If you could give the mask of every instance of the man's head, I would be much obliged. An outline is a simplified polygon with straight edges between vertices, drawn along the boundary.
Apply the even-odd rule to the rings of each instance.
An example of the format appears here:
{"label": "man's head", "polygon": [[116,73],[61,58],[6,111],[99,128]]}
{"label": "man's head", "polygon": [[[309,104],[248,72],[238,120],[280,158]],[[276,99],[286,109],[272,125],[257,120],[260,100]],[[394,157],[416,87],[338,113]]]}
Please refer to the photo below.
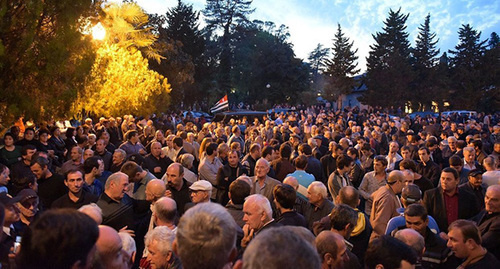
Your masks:
{"label": "man's head", "polygon": [[17,207],[22,215],[26,218],[31,218],[35,216],[38,211],[39,199],[39,198],[37,194],[34,190],[30,189],[23,189],[18,193],[16,197],[19,197],[19,202],[17,203]]}
{"label": "man's head", "polygon": [[473,147],[465,147],[463,150],[464,160],[465,162],[470,163],[474,163],[475,161],[475,151]]}
{"label": "man's head", "polygon": [[98,139],[96,142],[96,152],[100,154],[104,153],[104,152],[106,148],[106,144],[105,140],[102,139]]}
{"label": "man's head", "polygon": [[21,153],[22,159],[29,163],[30,162],[32,157],[36,152],[37,151],[35,146],[31,144],[26,144],[28,145],[23,146],[21,150]]}
{"label": "man's head", "polygon": [[154,204],[160,198],[165,196],[166,186],[164,182],[164,181],[157,179],[151,179],[146,185],[145,193],[146,197],[146,200]]}
{"label": "man's head", "polygon": [[387,159],[384,156],[378,155],[374,157],[374,163],[373,161],[374,170],[377,174],[384,173],[388,163]]}
{"label": "man's head", "polygon": [[481,186],[483,181],[482,178],[482,171],[478,169],[474,169],[468,172],[468,180],[471,185],[476,188],[482,187]]}
{"label": "man's head", "polygon": [[209,202],[212,192],[212,185],[209,181],[205,180],[198,180],[193,183],[189,188],[190,189],[190,193],[191,201],[196,204],[205,202]]}
{"label": "man's head", "polygon": [[159,226],[148,232],[145,237],[145,245],[149,253],[148,258],[152,269],[166,269],[173,258],[173,253],[172,244],[175,238],[175,233],[167,227],[163,226]]}
{"label": "man's head", "polygon": [[393,141],[389,143],[389,152],[393,154],[397,153],[399,149],[399,144],[397,142]]}
{"label": "man's head", "polygon": [[317,251],[321,259],[322,264],[322,268],[344,268],[344,263],[349,262],[349,257],[347,252],[347,248],[344,242],[344,238],[340,235],[331,231],[322,231],[316,238],[315,242]]}
{"label": "man's head", "polygon": [[99,231],[96,223],[88,216],[78,211],[67,209],[49,210],[43,214],[33,223],[30,226],[29,232],[25,233],[22,240],[22,247],[20,253],[18,254],[19,268],[86,268],[90,266],[91,259],[94,254],[95,244],[99,235]]}
{"label": "man's head", "polygon": [[103,167],[103,162],[101,158],[97,156],[94,156],[89,158],[84,161],[83,168],[85,175],[91,175],[94,177],[100,177],[102,174],[101,164]]}
{"label": "man's head", "polygon": [[326,187],[323,183],[318,181],[314,181],[308,186],[307,191],[307,197],[310,203],[317,206],[320,206],[327,197],[327,191]]}
{"label": "man's head", "polygon": [[201,203],[188,210],[180,219],[175,240],[173,244],[174,252],[179,256],[184,269],[205,268],[222,268],[236,257],[236,224],[234,220],[224,207],[215,203]]}
{"label": "man's head", "polygon": [[87,204],[79,208],[78,211],[83,213],[89,216],[90,217],[99,225],[102,223],[102,210],[97,204],[93,203],[89,204]]}
{"label": "man's head", "polygon": [[468,258],[471,254],[471,252],[481,247],[481,236],[477,227],[473,221],[459,219],[454,222],[449,226],[448,231],[448,237],[449,237],[447,245],[454,253],[456,257],[463,259]]}
{"label": "man's head", "polygon": [[408,146],[403,146],[401,149],[401,156],[402,156],[404,160],[411,160],[411,154],[410,147]]}
{"label": "man's head", "polygon": [[440,180],[442,189],[446,192],[451,192],[455,191],[459,183],[459,177],[458,172],[453,168],[449,167],[442,169]]}
{"label": "man's head", "polygon": [[238,205],[243,205],[245,200],[245,198],[249,196],[251,191],[251,186],[246,182],[242,180],[235,180],[230,184],[229,189],[229,194],[228,192],[229,197],[233,204]]}
{"label": "man's head", "polygon": [[124,150],[120,149],[116,149],[112,156],[112,160],[113,164],[118,165],[122,164],[125,161],[126,157],[126,152]]}
{"label": "man's head", "polygon": [[279,208],[290,209],[290,210],[294,208],[296,197],[296,190],[291,186],[284,184],[280,185],[276,185],[273,191],[274,201],[275,205]]}
{"label": "man's head", "polygon": [[387,178],[387,183],[396,194],[400,194],[402,190],[402,189],[405,185],[405,180],[404,175],[401,171],[395,170],[390,172]]}
{"label": "man's head", "polygon": [[65,178],[64,183],[68,188],[69,192],[73,194],[74,195],[79,195],[82,191],[83,190],[84,178],[82,172],[79,170],[75,170],[71,169],[73,170],[68,171]]}
{"label": "man's head", "polygon": [[160,142],[153,142],[151,145],[151,152],[152,156],[157,157],[155,158],[160,158],[161,154],[161,152],[162,146]]}
{"label": "man's head", "polygon": [[82,159],[83,150],[79,146],[75,146],[71,149],[70,156],[72,161],[75,162],[80,162]]}
{"label": "man's head", "polygon": [[496,213],[500,212],[500,185],[493,185],[489,187],[488,188],[485,195],[485,210],[489,213]]}
{"label": "man's head", "polygon": [[49,160],[47,158],[43,157],[38,157],[31,161],[31,165],[30,168],[32,172],[36,177],[38,180],[46,178],[46,176],[51,172],[48,168],[49,164]]}
{"label": "man's head", "polygon": [[180,189],[179,188],[183,186],[182,185],[184,173],[184,168],[178,163],[172,163],[167,169],[167,183],[170,188]]}
{"label": "man's head", "polygon": [[125,135],[125,136],[130,143],[134,144],[138,142],[139,140],[139,135],[137,131],[135,130],[129,130]]}
{"label": "man's head", "polygon": [[357,212],[349,206],[344,204],[338,204],[332,211],[330,215],[331,230],[338,233],[344,237],[345,239],[349,239],[352,231],[357,224],[358,216]]}
{"label": "man's head", "polygon": [[99,235],[98,239],[96,243],[96,251],[94,259],[94,268],[119,269],[126,268],[127,263],[125,258],[121,239],[116,230],[108,226],[100,225],[99,228]]}
{"label": "man's head", "polygon": [[156,225],[165,224],[175,224],[175,222],[177,215],[177,206],[176,201],[168,197],[161,197],[154,205],[153,210],[154,222]]}
{"label": "man's head", "polygon": [[182,148],[183,144],[183,139],[180,137],[179,136],[175,136],[173,140],[173,143],[174,149],[178,150],[178,149]]}
{"label": "man's head", "polygon": [[283,181],[283,184],[289,185],[291,186],[297,191],[300,185],[298,182],[298,181],[295,177],[291,176],[286,177]]}
{"label": "man's head", "polygon": [[336,204],[344,204],[350,206],[351,208],[355,208],[359,205],[360,201],[360,198],[359,191],[355,188],[351,186],[343,186],[339,191],[339,193],[336,199]]}
{"label": "man's head", "polygon": [[420,204],[412,204],[405,208],[405,210],[404,215],[406,223],[406,227],[412,229],[416,230],[418,232],[423,236],[427,235],[426,234],[426,229],[428,225],[429,222],[427,210],[426,211],[425,207]]}
{"label": "man's head", "polygon": [[110,175],[106,182],[105,187],[105,193],[112,199],[116,201],[120,201],[128,190],[129,180],[127,175],[121,172],[117,172],[111,175]]}
{"label": "man's head", "polygon": [[89,158],[94,156],[94,151],[91,149],[85,149],[83,152],[83,160],[85,160]]}
{"label": "man's head", "polygon": [[0,163],[0,186],[7,186],[7,185],[10,180],[10,171],[8,167]]}
{"label": "man's head", "polygon": [[8,227],[14,223],[20,220],[20,212],[18,207],[17,204],[21,199],[21,197],[13,197],[8,194],[4,193],[0,193],[0,202],[4,207],[4,212],[2,212],[4,215],[4,221],[3,223],[4,227]]}
{"label": "man's head", "polygon": [[268,161],[263,158],[258,159],[255,166],[255,175],[257,179],[261,179],[261,180],[265,179],[270,169],[270,165]]}
{"label": "man's head", "polygon": [[211,156],[213,157],[217,156],[217,152],[218,146],[216,143],[213,142],[209,142],[211,143],[208,143],[205,150],[207,154],[207,156]]}
{"label": "man's head", "polygon": [[384,269],[399,268],[404,269],[409,268],[413,268],[417,261],[417,257],[414,251],[408,246],[399,240],[387,235],[383,235],[371,241],[365,254],[365,266],[369,269]]}
{"label": "man's head", "polygon": [[416,252],[418,256],[422,256],[424,252],[425,248],[425,243],[424,238],[421,234],[416,231],[412,229],[405,229],[397,231],[394,237],[399,240],[401,241],[410,247]]}
{"label": "man's head", "polygon": [[128,161],[123,164],[123,165],[120,170],[121,172],[126,174],[129,178],[129,181],[136,183],[140,182],[142,180],[143,176],[143,169],[136,163],[132,161]]}
{"label": "man's head", "polygon": [[418,153],[420,160],[424,163],[425,163],[429,162],[430,158],[430,153],[429,149],[425,147],[421,147],[420,149],[419,147]]}
{"label": "man's head", "polygon": [[457,139],[455,137],[451,136],[450,135],[447,139],[448,144],[450,149],[451,149],[452,152],[454,152],[458,149],[456,147],[457,143]]}
{"label": "man's head", "polygon": [[408,184],[402,189],[401,196],[401,203],[402,201],[404,207],[406,207],[412,204],[420,202],[422,198],[422,194],[420,189],[417,185],[413,184]]}
{"label": "man's head", "polygon": [[244,204],[243,209],[244,216],[243,219],[250,229],[258,230],[261,228],[272,219],[272,209],[268,199],[260,194],[255,194],[247,197]]}
{"label": "man's head", "polygon": [[455,154],[455,155],[450,156],[449,161],[449,163],[450,167],[455,169],[456,171],[460,173],[461,172],[464,165],[463,161],[459,156]]}

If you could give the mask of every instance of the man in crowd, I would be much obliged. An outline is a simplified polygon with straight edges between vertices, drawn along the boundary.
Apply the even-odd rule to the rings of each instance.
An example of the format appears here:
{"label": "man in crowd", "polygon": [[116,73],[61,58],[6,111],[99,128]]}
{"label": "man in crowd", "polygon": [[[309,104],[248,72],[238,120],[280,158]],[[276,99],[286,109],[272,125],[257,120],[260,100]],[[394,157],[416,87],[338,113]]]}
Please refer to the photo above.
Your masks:
{"label": "man in crowd", "polygon": [[255,171],[255,175],[252,179],[254,183],[253,184],[252,194],[255,193],[260,194],[266,197],[271,202],[274,200],[273,195],[274,186],[282,184],[278,181],[270,177],[267,174],[270,168],[269,162],[266,160],[261,158],[256,162]]}
{"label": "man in crowd", "polygon": [[167,168],[166,177],[168,187],[167,188],[166,195],[171,198],[177,203],[177,207],[180,215],[184,214],[185,205],[190,202],[191,202],[190,198],[189,189],[190,183],[183,178],[184,174],[184,168],[178,163],[173,163]]}
{"label": "man in crowd", "polygon": [[112,163],[110,168],[110,172],[115,173],[115,172],[119,172],[122,166],[125,162],[126,160],[126,156],[127,156],[125,151],[121,149],[116,149],[112,157]]}
{"label": "man in crowd", "polygon": [[90,193],[98,197],[101,195],[104,190],[103,184],[97,178],[101,177],[104,170],[104,165],[103,161],[100,157],[94,156],[85,160],[83,167],[84,174],[84,188]]}
{"label": "man in crowd", "polygon": [[134,229],[134,222],[133,201],[126,193],[128,190],[129,184],[129,180],[127,175],[121,172],[118,172],[111,175],[106,182],[104,193],[101,196],[97,202],[97,204],[102,210],[103,224],[111,227],[117,230],[127,227],[130,229]]}
{"label": "man in crowd", "polygon": [[255,174],[255,168],[257,160],[261,157],[261,147],[258,143],[254,143],[250,146],[249,151],[249,153],[243,157],[242,161],[240,162],[242,163],[244,167],[246,167],[249,172],[249,176],[254,176]]}
{"label": "man in crowd", "polygon": [[99,236],[95,245],[96,248],[92,268],[95,269],[119,269],[126,268],[127,264],[127,260],[125,258],[126,253],[124,252],[121,238],[116,230],[108,226],[100,225],[99,228]]}
{"label": "man in crowd", "polygon": [[443,169],[441,173],[441,186],[427,191],[424,195],[423,203],[429,214],[434,217],[441,231],[447,231],[448,225],[458,219],[469,219],[476,215],[479,211],[479,204],[474,195],[468,192],[458,190],[458,182],[459,184],[458,172],[453,168],[449,167]]}
{"label": "man in crowd", "polygon": [[295,171],[292,173],[287,175],[286,177],[293,177],[298,181],[299,187],[297,191],[297,194],[301,196],[302,198],[306,198],[307,194],[307,189],[311,183],[315,181],[315,179],[313,175],[306,172],[305,171],[308,161],[306,156],[304,155],[299,155],[294,161],[295,167]]}
{"label": "man in crowd", "polygon": [[481,232],[482,245],[492,254],[498,259],[500,260],[500,191],[500,185],[493,185],[488,188],[486,192],[484,202],[486,207],[479,214],[472,219],[477,223],[480,234]]}
{"label": "man in crowd", "polygon": [[[200,180],[204,180],[208,182],[213,186],[217,185],[217,175],[218,171],[223,165],[219,158],[217,158],[217,147],[218,147],[216,143],[209,143],[206,148],[206,154],[205,158],[201,160],[198,170],[199,170],[199,174]],[[215,200],[217,188],[212,188],[214,189],[210,191],[211,195],[209,198]]]}
{"label": "man in crowd", "polygon": [[30,175],[30,167],[32,159],[32,157],[36,152],[37,151],[35,146],[30,144],[23,146],[21,150],[21,156],[22,160],[21,161],[14,164],[11,168],[11,176],[12,182],[16,182],[19,179]]}
{"label": "man in crowd", "polygon": [[365,256],[365,268],[371,269],[408,268],[413,268],[417,261],[417,255],[410,247],[397,239],[386,235],[382,235],[371,242]]}
{"label": "man in crowd", "polygon": [[77,146],[74,146],[71,150],[70,154],[71,158],[71,159],[64,163],[61,167],[60,174],[65,175],[68,171],[73,170],[79,170],[83,171],[83,160],[82,156],[83,152],[83,149]]}
{"label": "man in crowd", "polygon": [[245,223],[243,220],[244,213],[243,212],[243,206],[245,199],[249,196],[251,191],[251,187],[248,183],[241,179],[237,179],[231,183],[229,187],[229,191],[228,195],[230,199],[226,206],[226,210],[229,212],[240,228],[244,228],[243,227]]}
{"label": "man in crowd", "polygon": [[159,226],[152,230],[147,233],[145,239],[145,244],[148,250],[148,254],[147,259],[152,269],[153,268],[161,269],[174,268],[180,268],[181,264],[179,259],[177,257],[173,252],[172,244],[175,238],[175,233],[167,227]]}
{"label": "man in crowd", "polygon": [[85,183],[83,173],[79,170],[71,170],[67,172],[64,183],[68,189],[68,193],[62,196],[53,202],[51,208],[72,208],[77,209],[86,204],[95,203],[99,197],[89,192],[84,186]]}
{"label": "man in crowd", "polygon": [[327,199],[327,189],[325,185],[319,181],[315,181],[308,186],[307,193],[307,197],[309,201],[309,206],[305,213],[306,220],[308,223],[308,227],[311,231],[313,228],[313,223],[328,215],[334,207],[333,203]]}
{"label": "man in crowd", "polygon": [[281,225],[276,222],[272,217],[272,210],[271,205],[267,199],[267,198],[259,194],[249,195],[245,201],[243,208],[244,215],[243,220],[246,224],[243,228],[244,233],[244,237],[241,243],[242,247],[246,247],[250,241],[259,233],[265,229]]}
{"label": "man in crowd", "polygon": [[127,157],[136,154],[146,155],[148,153],[147,152],[144,146],[140,143],[139,138],[139,134],[138,132],[134,130],[129,130],[124,136],[126,137],[127,141],[123,143],[119,146],[119,149],[121,149],[125,151],[127,155]]}
{"label": "man in crowd", "polygon": [[440,170],[439,165],[432,161],[430,157],[430,153],[429,149],[425,147],[421,147],[418,151],[418,156],[419,154],[420,161],[417,166],[417,173],[427,178],[432,182],[434,186],[437,186],[439,182],[440,174]]}
{"label": "man in crowd", "polygon": [[133,196],[134,200],[146,200],[146,196],[145,191],[147,183],[153,179],[157,179],[153,174],[146,170],[144,170],[136,163],[132,161],[127,161],[121,168],[121,172],[126,174],[129,178],[129,181],[134,183]]}
{"label": "man in crowd", "polygon": [[31,161],[31,170],[37,179],[38,187],[38,194],[40,198],[41,207],[47,209],[51,207],[52,202],[67,193],[67,188],[64,183],[64,179],[61,175],[51,172],[49,168],[49,162],[47,158],[43,157],[38,157]]}
{"label": "man in crowd", "polygon": [[469,172],[468,177],[468,182],[463,184],[459,185],[459,191],[466,191],[471,193],[475,196],[477,201],[482,209],[484,209],[485,204],[484,203],[485,195],[487,187],[487,185],[483,183],[482,172],[483,171],[478,169],[474,169]]}
{"label": "man in crowd", "polygon": [[339,234],[331,231],[322,231],[316,238],[315,242],[317,251],[321,259],[322,263],[321,268],[333,268],[344,268],[345,263],[349,262],[349,257],[347,254],[347,247],[344,242],[344,238]]}
{"label": "man in crowd", "polygon": [[109,172],[112,161],[113,156],[106,148],[106,143],[103,139],[99,139],[96,141],[95,150],[95,155],[101,157],[101,158],[103,161],[104,165],[104,169]]}
{"label": "man in crowd", "polygon": [[151,145],[151,153],[145,156],[143,167],[153,174],[157,178],[161,178],[165,174],[166,170],[171,163],[174,163],[171,159],[166,156],[162,156],[162,148],[160,142],[153,142]]}

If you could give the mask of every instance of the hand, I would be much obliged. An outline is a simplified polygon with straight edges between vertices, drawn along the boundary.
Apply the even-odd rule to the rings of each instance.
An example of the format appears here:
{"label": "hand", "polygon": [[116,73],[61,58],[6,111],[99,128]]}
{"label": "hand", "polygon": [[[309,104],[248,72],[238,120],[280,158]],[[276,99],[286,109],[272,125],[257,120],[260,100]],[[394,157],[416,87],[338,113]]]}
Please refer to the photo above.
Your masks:
{"label": "hand", "polygon": [[241,247],[245,248],[252,239],[254,234],[254,229],[249,229],[251,228],[247,225],[249,224],[245,224],[242,229],[244,233],[244,236],[241,241]]}
{"label": "hand", "polygon": [[141,155],[146,155],[147,153],[144,149],[140,149],[139,152]]}
{"label": "hand", "polygon": [[439,235],[443,240],[448,241],[449,239],[448,235],[446,233],[442,232],[440,232]]}
{"label": "hand", "polygon": [[168,197],[173,199],[172,192],[170,190],[166,190],[165,195],[165,197]]}
{"label": "hand", "polygon": [[155,173],[157,173],[161,172],[161,167],[155,167],[154,170]]}
{"label": "hand", "polygon": [[124,227],[119,230],[119,232],[124,232],[129,234],[130,236],[135,237],[135,232],[132,230],[126,229],[129,227],[127,226]]}

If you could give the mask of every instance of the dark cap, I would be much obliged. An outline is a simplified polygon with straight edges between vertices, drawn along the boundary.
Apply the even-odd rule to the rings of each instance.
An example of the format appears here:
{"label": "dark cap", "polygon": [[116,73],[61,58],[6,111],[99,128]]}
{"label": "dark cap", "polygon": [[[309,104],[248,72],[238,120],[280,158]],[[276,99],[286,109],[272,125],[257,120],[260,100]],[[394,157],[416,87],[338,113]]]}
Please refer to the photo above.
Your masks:
{"label": "dark cap", "polygon": [[17,197],[12,197],[12,196],[6,193],[1,193],[0,196],[0,203],[1,203],[6,206],[12,205],[20,201],[21,199],[21,197],[15,196]]}
{"label": "dark cap", "polygon": [[19,192],[16,197],[17,199],[19,196],[19,202],[21,202],[21,203],[32,198],[38,198],[38,197],[37,193],[33,190],[29,188],[28,189],[24,189]]}
{"label": "dark cap", "polygon": [[468,174],[468,177],[475,177],[479,175],[483,175],[481,174],[483,173],[481,169],[475,169],[471,170]]}
{"label": "dark cap", "polygon": [[419,187],[417,185],[413,184],[407,184],[402,190],[402,195],[401,193],[402,198],[406,199],[408,202],[413,203],[417,202],[417,201],[421,200],[421,191]]}

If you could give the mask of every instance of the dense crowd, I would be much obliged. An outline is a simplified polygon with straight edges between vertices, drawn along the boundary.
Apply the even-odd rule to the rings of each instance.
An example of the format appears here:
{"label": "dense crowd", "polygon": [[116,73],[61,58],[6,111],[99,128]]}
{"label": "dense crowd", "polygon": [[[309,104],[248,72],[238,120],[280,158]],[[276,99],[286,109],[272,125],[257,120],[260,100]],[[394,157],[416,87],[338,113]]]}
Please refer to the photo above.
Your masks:
{"label": "dense crowd", "polygon": [[143,118],[130,115],[94,120],[34,123],[19,120],[3,136],[0,149],[0,219],[4,221],[0,245],[0,259],[3,268],[321,268],[500,268],[500,123],[499,115],[478,114],[471,117],[455,114],[444,117],[397,117],[374,110],[346,109],[338,111],[312,106],[300,110],[289,109],[266,116],[226,119],[220,122],[171,113]]}

